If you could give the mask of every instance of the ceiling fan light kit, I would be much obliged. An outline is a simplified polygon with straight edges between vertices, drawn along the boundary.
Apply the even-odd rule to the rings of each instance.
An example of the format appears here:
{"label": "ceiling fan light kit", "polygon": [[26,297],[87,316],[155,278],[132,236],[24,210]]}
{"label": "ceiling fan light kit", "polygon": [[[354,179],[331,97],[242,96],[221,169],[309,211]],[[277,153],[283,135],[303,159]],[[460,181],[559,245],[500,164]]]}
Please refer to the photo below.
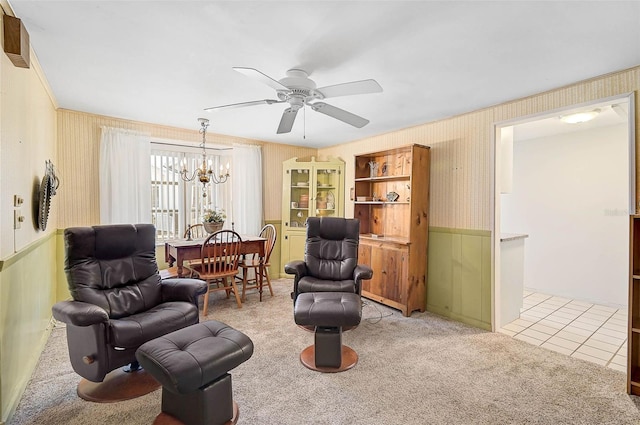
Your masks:
{"label": "ceiling fan light kit", "polygon": [[293,126],[298,110],[302,109],[305,105],[316,111],[351,125],[357,128],[362,128],[370,121],[353,113],[319,101],[327,98],[351,95],[375,93],[382,92],[382,87],[373,79],[350,82],[318,88],[315,82],[310,79],[306,71],[299,69],[291,69],[286,72],[286,76],[278,81],[256,69],[243,67],[234,67],[233,69],[249,77],[257,80],[275,89],[278,99],[268,99],[230,104],[206,108],[205,111],[212,111],[225,108],[233,108],[263,104],[288,103],[290,106],[284,110],[277,130],[277,134],[289,133]]}

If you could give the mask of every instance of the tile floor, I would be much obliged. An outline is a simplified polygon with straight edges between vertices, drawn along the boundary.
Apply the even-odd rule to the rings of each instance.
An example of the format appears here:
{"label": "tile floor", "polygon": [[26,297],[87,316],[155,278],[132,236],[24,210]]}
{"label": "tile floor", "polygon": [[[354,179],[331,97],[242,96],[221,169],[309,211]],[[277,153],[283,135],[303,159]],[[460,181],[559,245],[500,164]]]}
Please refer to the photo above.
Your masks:
{"label": "tile floor", "polygon": [[525,290],[520,318],[504,326],[499,332],[503,333],[532,344],[574,357],[593,362],[626,373],[627,349],[627,309],[618,309]]}

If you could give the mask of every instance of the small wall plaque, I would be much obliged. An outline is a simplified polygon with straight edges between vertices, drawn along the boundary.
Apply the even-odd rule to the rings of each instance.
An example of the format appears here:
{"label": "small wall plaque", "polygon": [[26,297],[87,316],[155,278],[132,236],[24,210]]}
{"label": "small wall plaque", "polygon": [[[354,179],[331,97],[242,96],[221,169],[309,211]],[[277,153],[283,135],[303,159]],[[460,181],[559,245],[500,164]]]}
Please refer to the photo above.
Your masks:
{"label": "small wall plaque", "polygon": [[29,39],[29,35],[20,19],[4,14],[2,17],[4,33],[4,51],[16,67],[26,68],[30,68]]}

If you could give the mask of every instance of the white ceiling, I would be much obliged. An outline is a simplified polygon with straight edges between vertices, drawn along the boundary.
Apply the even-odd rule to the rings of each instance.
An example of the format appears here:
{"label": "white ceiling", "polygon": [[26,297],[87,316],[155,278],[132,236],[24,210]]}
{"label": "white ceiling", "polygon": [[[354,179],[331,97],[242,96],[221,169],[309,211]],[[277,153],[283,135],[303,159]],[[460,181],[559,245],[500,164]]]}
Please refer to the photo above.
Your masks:
{"label": "white ceiling", "polygon": [[[640,1],[288,1],[62,1],[8,0],[17,17],[22,19],[30,35],[30,41],[60,107],[75,110],[190,129],[200,128],[196,118],[203,116],[211,120],[210,132],[296,145],[318,147],[334,145],[400,129],[486,107],[640,64]],[[361,130],[307,108],[299,114],[290,134],[275,134],[285,104],[263,105],[205,113],[205,107],[276,97],[273,89],[233,70],[232,66],[253,67],[279,81],[291,67],[305,69],[319,87],[373,77],[384,88],[382,93],[332,98],[325,102],[371,120]]]}

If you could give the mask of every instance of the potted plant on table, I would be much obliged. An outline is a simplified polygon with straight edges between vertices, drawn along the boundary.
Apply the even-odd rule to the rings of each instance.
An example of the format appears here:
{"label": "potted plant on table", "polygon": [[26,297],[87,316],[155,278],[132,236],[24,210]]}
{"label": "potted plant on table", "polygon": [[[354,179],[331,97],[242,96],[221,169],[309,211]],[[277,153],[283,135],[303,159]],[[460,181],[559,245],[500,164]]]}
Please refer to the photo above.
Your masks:
{"label": "potted plant on table", "polygon": [[203,225],[205,230],[209,233],[213,233],[222,229],[226,216],[225,211],[220,209],[217,208],[213,209],[209,209],[205,210],[203,217]]}

